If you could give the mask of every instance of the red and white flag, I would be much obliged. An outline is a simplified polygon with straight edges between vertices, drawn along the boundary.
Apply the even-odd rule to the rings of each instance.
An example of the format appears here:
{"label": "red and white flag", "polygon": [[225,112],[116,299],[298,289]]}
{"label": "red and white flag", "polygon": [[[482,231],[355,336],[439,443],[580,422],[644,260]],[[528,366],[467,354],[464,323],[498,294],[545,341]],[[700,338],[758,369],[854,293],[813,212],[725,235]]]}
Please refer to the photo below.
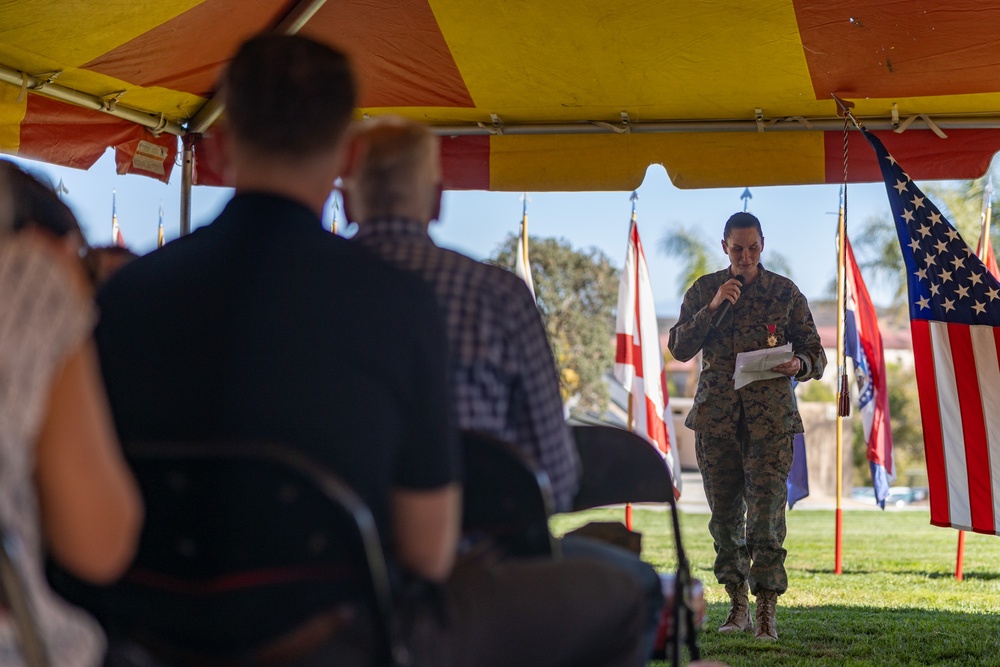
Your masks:
{"label": "red and white flag", "polygon": [[680,466],[665,379],[665,372],[649,275],[637,227],[633,208],[627,252],[621,279],[617,309],[616,332],[617,345],[614,375],[630,393],[633,423],[630,430],[647,438],[664,457],[673,479],[675,497],[679,497],[681,489]]}
{"label": "red and white flag", "polygon": [[936,206],[922,193],[876,137],[865,130],[865,135],[876,151],[889,198],[907,274],[915,370],[920,403],[928,477],[931,524],[1000,535],[1000,346],[1000,283],[972,251]]}

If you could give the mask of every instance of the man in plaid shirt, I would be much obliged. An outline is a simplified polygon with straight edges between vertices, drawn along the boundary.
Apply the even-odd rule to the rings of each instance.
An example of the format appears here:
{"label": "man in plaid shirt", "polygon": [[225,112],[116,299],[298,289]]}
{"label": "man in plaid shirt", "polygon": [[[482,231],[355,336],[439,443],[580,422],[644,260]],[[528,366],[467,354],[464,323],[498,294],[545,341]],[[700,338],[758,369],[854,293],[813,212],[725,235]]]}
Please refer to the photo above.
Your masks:
{"label": "man in plaid shirt", "polygon": [[[533,298],[525,283],[511,272],[436,246],[426,231],[430,221],[437,218],[440,205],[440,176],[435,139],[421,126],[392,123],[374,128],[367,142],[368,158],[363,158],[362,172],[352,181],[348,205],[362,214],[355,240],[391,264],[417,274],[433,285],[443,312],[450,348],[451,368],[459,428],[483,432],[517,446],[549,476],[557,511],[569,511],[578,486],[580,465],[572,435],[565,422],[557,373],[543,324]],[[409,179],[404,165],[408,160],[433,162],[414,169]]]}
{"label": "man in plaid shirt", "polygon": [[[367,125],[359,140],[357,161],[347,182],[345,209],[360,226],[355,240],[395,266],[418,274],[433,286],[444,315],[450,347],[451,374],[460,428],[485,432],[516,446],[549,475],[557,511],[569,511],[579,483],[580,465],[573,437],[565,422],[556,368],[539,312],[525,282],[511,272],[436,246],[427,233],[428,224],[440,216],[441,182],[438,142],[426,127],[401,119],[382,119]],[[644,592],[647,614],[645,643],[651,649],[663,602],[660,579],[655,570],[629,551],[583,537],[567,537],[562,540],[563,555],[570,559],[599,560],[629,573]]]}

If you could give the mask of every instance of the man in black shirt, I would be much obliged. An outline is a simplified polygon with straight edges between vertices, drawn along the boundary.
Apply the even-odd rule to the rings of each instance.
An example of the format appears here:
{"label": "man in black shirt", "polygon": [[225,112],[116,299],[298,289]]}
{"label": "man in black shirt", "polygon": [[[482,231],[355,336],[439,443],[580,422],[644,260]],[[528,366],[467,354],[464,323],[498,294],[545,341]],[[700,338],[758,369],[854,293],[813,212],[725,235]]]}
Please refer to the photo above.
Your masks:
{"label": "man in black shirt", "polygon": [[[108,390],[120,438],[206,440],[241,438],[277,441],[308,452],[338,472],[371,507],[392,564],[463,602],[457,609],[470,612],[440,614],[433,595],[410,600],[403,617],[417,620],[401,631],[418,665],[636,665],[642,601],[629,579],[591,564],[533,563],[451,578],[459,529],[460,494],[457,437],[447,376],[446,338],[432,291],[417,278],[396,271],[360,247],[323,231],[319,217],[347,155],[346,129],[354,103],[354,85],[346,58],[326,46],[303,37],[265,36],[248,41],[233,58],[222,85],[228,120],[223,144],[237,194],[215,222],[123,268],[98,295],[103,318],[96,333]],[[600,599],[610,601],[590,625],[579,621],[570,641],[558,629],[574,625],[573,609],[593,608]]]}

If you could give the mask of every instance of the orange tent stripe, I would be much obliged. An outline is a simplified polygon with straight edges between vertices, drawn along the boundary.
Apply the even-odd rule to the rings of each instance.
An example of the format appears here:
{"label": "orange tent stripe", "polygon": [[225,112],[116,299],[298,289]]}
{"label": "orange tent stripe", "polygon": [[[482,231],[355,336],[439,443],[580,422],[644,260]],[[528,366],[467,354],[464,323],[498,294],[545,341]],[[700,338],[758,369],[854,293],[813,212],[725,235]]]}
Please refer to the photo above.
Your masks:
{"label": "orange tent stripe", "polygon": [[27,98],[27,108],[21,126],[19,155],[65,166],[86,169],[93,165],[103,154],[107,148],[140,138],[146,130],[139,125],[98,112],[67,104],[31,93]]}
{"label": "orange tent stripe", "polygon": [[94,59],[81,67],[140,86],[157,86],[205,97],[214,88],[218,74],[242,41],[274,24],[287,8],[287,0],[258,0],[250,12],[243,0],[224,0],[202,3],[184,12]]}
{"label": "orange tent stripe", "polygon": [[332,41],[350,54],[361,86],[360,107],[474,107],[471,96],[427,0],[372,0],[365,2],[327,2],[302,32]]}
{"label": "orange tent stripe", "polygon": [[831,92],[861,97],[892,98],[994,92],[1000,77],[1000,51],[996,46],[996,32],[1000,19],[1000,7],[988,5],[981,0],[908,0],[904,2],[863,3],[839,1],[793,0],[805,54],[817,100],[829,100]]}

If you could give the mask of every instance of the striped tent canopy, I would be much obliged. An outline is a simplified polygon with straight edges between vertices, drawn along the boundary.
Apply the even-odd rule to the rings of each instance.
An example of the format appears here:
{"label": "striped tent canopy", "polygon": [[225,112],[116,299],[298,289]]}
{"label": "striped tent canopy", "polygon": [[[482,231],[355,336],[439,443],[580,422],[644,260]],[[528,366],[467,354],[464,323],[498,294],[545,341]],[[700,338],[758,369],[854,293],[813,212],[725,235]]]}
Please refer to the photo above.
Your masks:
{"label": "striped tent canopy", "polygon": [[[0,151],[86,169],[109,147],[116,150],[119,171],[141,173],[166,180],[176,160],[180,136],[195,142],[211,117],[206,110],[217,76],[242,39],[265,30],[299,30],[344,48],[352,57],[363,88],[358,118],[395,112],[433,125],[441,136],[447,187],[455,189],[534,190],[627,190],[639,186],[649,164],[662,163],[676,185],[683,188],[839,182],[843,177],[843,131],[833,94],[855,103],[855,114],[877,133],[914,179],[969,178],[982,175],[1000,144],[1000,55],[995,36],[1000,20],[1000,0],[759,0],[664,1],[532,0],[300,0],[132,0],[116,3],[81,0],[20,0],[0,3]],[[850,133],[849,181],[879,181],[873,154],[857,132]],[[219,183],[210,166],[211,143],[196,144],[196,183]]]}

